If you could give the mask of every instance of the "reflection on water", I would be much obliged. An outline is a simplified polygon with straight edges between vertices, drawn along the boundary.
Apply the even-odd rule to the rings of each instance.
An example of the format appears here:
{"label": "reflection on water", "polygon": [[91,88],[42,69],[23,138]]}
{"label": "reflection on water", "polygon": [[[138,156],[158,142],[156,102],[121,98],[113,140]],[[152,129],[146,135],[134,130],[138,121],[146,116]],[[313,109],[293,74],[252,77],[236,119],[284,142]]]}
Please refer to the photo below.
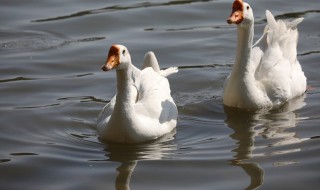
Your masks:
{"label": "reflection on water", "polygon": [[115,184],[116,190],[130,190],[130,184],[131,176],[137,164],[137,161],[130,161],[126,162],[122,162],[121,166],[118,167],[117,170],[119,173],[116,179]]}
{"label": "reflection on water", "polygon": [[248,159],[252,158],[252,154],[254,149],[254,143],[255,137],[259,135],[259,132],[255,128],[258,122],[256,121],[257,115],[249,112],[243,112],[226,108],[225,110],[227,114],[227,118],[225,121],[228,125],[228,126],[234,130],[234,133],[229,136],[237,142],[238,147],[233,150],[236,154],[231,162],[232,165],[241,167],[249,176],[251,181],[249,186],[245,189],[254,189],[260,187],[263,183],[264,170],[260,166],[258,163],[252,162]]}
{"label": "reflection on water", "polygon": [[116,170],[118,174],[115,181],[115,186],[116,190],[130,190],[130,183],[134,170],[140,160],[152,160],[169,159],[172,152],[177,150],[177,146],[173,140],[176,133],[175,129],[171,133],[151,142],[138,144],[128,144],[106,143],[105,146],[106,146],[105,151],[107,154],[104,156],[108,157],[104,160],[89,160],[94,162],[105,161],[110,161],[119,162],[120,166]]}
{"label": "reflection on water", "polygon": [[[223,82],[230,72],[234,57],[236,41],[235,28],[228,26],[225,19],[229,16],[232,0],[161,0],[85,1],[81,0],[59,1],[46,0],[14,1],[4,0],[1,5],[0,48],[0,98],[0,189],[70,189],[84,190],[91,189],[99,190],[112,189],[150,189],[154,190],[175,189],[193,190],[198,189],[252,189],[262,187],[261,189],[308,189],[300,181],[308,183],[312,188],[319,184],[319,112],[319,98],[320,92],[318,67],[320,52],[319,20],[320,4],[316,1],[263,0],[250,2],[255,12],[255,30],[261,35],[266,23],[264,10],[268,9],[276,14],[276,18],[290,19],[301,16],[305,18],[299,29],[298,56],[311,88],[307,93],[306,106],[300,109],[304,104],[304,100],[296,101],[300,106],[292,103],[280,109],[258,113],[246,113],[224,110],[222,104]],[[139,64],[145,52],[151,50],[158,54],[163,67],[179,66],[179,73],[169,77],[172,92],[179,109],[179,118],[176,135],[161,142],[152,142],[130,146],[99,142],[95,128],[96,118],[101,109],[113,96],[116,88],[113,73],[106,75],[100,70],[101,63],[105,61],[106,47],[114,43],[121,43],[132,48],[133,62]]]}
{"label": "reflection on water", "polygon": [[[256,162],[250,160],[250,159],[260,155],[253,153],[255,149],[262,148],[267,149],[270,147],[276,147],[300,142],[305,139],[298,138],[293,130],[289,131],[290,128],[296,127],[298,122],[297,115],[294,111],[305,106],[304,98],[305,100],[305,95],[302,96],[291,101],[279,109],[275,110],[258,112],[259,113],[247,112],[225,107],[225,111],[227,115],[226,122],[228,126],[234,130],[234,133],[230,135],[231,138],[237,141],[237,147],[233,150],[236,154],[231,162],[232,165],[241,167],[246,172],[250,178],[250,185],[245,189],[256,189],[263,185],[264,177],[265,173],[263,168]],[[259,147],[255,146],[255,139],[260,137],[267,139],[269,143],[272,142],[274,143]],[[286,149],[286,151],[265,151],[267,156],[268,155],[282,154],[291,152],[300,151],[300,149]]]}

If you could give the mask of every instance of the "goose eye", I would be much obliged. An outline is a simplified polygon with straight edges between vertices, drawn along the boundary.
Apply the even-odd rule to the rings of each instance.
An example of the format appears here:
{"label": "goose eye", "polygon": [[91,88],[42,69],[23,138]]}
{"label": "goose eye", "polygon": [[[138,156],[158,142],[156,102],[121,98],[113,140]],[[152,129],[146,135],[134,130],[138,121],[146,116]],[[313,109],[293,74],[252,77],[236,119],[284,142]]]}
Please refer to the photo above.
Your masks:
{"label": "goose eye", "polygon": [[124,50],[123,49],[122,54],[125,55],[126,51]]}
{"label": "goose eye", "polygon": [[248,6],[245,8],[248,10],[251,8]]}

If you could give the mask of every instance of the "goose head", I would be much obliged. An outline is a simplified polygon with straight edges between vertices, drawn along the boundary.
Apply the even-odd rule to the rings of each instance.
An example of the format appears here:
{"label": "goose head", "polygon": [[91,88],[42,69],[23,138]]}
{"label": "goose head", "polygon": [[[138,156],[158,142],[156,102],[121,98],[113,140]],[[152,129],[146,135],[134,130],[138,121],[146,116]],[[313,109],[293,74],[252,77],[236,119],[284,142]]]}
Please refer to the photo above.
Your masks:
{"label": "goose head", "polygon": [[109,50],[108,56],[107,59],[106,64],[102,66],[102,70],[104,71],[108,71],[116,68],[117,69],[123,69],[128,68],[128,67],[131,63],[131,58],[129,52],[125,46],[121,45],[112,45]]}
{"label": "goose head", "polygon": [[232,7],[232,11],[230,17],[227,19],[227,23],[230,24],[236,24],[239,26],[246,27],[250,27],[253,23],[254,20],[253,13],[251,6],[247,3],[242,1],[243,0],[235,0]]}

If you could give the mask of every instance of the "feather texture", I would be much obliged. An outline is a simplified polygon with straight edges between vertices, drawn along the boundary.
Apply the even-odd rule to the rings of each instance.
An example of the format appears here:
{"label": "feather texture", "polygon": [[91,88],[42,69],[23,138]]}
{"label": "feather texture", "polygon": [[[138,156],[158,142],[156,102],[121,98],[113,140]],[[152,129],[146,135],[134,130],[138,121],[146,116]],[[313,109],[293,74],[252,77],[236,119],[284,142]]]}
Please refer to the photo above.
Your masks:
{"label": "feather texture", "polygon": [[[137,143],[152,140],[171,132],[176,127],[177,119],[177,108],[171,96],[170,86],[167,78],[163,77],[155,56],[153,52],[148,52],[145,57],[142,71],[131,64],[131,59],[127,59],[129,63],[121,63],[127,65],[117,70],[117,93],[103,109],[98,117],[97,125],[99,138],[104,140],[122,143]],[[125,47],[118,44],[119,52],[122,52]],[[174,72],[177,72],[177,69],[173,68]]]}
{"label": "feather texture", "polygon": [[[302,70],[299,62],[297,58],[297,52],[298,34],[297,25],[302,22],[303,18],[299,18],[292,21],[276,20],[270,11],[266,11],[267,24],[262,35],[252,47],[253,29],[253,13],[251,9],[244,9],[244,16],[243,23],[238,23],[238,40],[237,59],[231,74],[227,79],[224,88],[224,104],[227,106],[248,109],[257,109],[269,107],[275,107],[281,105],[289,100],[301,95],[306,91],[306,78]],[[247,7],[250,5],[243,2],[243,6]]]}

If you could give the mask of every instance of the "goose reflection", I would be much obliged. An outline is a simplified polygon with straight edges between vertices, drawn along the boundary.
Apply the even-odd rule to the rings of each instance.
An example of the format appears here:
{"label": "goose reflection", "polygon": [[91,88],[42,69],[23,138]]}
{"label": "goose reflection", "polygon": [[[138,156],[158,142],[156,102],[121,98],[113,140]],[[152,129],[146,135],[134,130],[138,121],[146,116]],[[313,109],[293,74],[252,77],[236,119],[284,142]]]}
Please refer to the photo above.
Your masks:
{"label": "goose reflection", "polygon": [[[287,144],[291,144],[300,142],[304,140],[297,137],[294,131],[289,129],[298,125],[298,116],[295,111],[305,106],[305,95],[286,103],[287,104],[277,109],[269,111],[251,112],[242,111],[235,109],[225,107],[225,112],[227,116],[225,123],[235,132],[229,136],[236,141],[237,147],[234,149],[235,155],[231,162],[232,165],[241,167],[250,177],[250,185],[244,189],[256,189],[263,184],[265,172],[258,162],[252,161],[252,158],[262,155],[252,153],[255,149],[279,146]],[[301,151],[298,149],[294,149],[282,151],[272,151],[264,149],[263,151],[268,153],[263,153],[262,156],[278,154],[282,154],[290,152]],[[259,147],[255,146],[255,141],[257,137],[267,139],[267,145],[259,145]]]}
{"label": "goose reflection", "polygon": [[138,144],[115,144],[107,143],[105,150],[107,152],[106,156],[108,157],[107,161],[112,161],[119,162],[120,166],[116,170],[118,174],[115,181],[115,186],[116,190],[130,190],[130,184],[132,175],[134,175],[134,170],[137,166],[138,162],[144,160],[158,160],[170,157],[171,153],[177,149],[177,147],[173,140],[176,132],[174,129],[174,131],[154,141],[146,143]]}
{"label": "goose reflection", "polygon": [[117,169],[117,170],[119,173],[117,177],[115,182],[115,186],[116,190],[130,190],[130,183],[132,174],[137,164],[137,161],[129,161],[127,162],[122,162],[120,166]]}

